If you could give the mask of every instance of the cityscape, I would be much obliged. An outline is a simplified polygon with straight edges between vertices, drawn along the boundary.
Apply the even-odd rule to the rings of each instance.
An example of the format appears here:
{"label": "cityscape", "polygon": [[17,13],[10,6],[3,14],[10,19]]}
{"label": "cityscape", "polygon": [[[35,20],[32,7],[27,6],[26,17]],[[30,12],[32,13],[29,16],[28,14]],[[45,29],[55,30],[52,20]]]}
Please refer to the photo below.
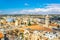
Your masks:
{"label": "cityscape", "polygon": [[0,15],[1,16],[0,19],[0,32],[3,33],[3,34],[2,34],[1,33],[0,38],[2,38],[2,40],[3,40],[4,36],[5,35],[3,35],[4,34],[8,36],[7,37],[11,40],[11,39],[14,40],[60,40],[60,22],[59,24],[60,20],[60,15],[53,15],[55,16],[49,15],[19,15],[21,16],[17,15]]}
{"label": "cityscape", "polygon": [[0,40],[60,40],[60,0],[0,0]]}

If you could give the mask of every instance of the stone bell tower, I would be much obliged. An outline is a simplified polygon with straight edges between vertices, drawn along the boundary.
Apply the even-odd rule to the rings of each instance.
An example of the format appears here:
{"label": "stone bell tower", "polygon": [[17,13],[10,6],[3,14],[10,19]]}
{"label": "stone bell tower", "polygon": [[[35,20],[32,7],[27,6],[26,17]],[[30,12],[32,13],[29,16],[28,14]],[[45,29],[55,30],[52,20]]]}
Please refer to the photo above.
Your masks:
{"label": "stone bell tower", "polygon": [[48,27],[49,27],[49,15],[46,15],[45,20],[45,26]]}

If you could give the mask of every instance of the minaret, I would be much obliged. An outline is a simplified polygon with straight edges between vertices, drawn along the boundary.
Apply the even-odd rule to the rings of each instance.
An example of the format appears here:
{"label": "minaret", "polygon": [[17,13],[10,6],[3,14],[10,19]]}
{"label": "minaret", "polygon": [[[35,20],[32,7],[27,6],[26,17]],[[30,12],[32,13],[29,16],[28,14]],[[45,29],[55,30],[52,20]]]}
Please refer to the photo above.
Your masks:
{"label": "minaret", "polygon": [[49,27],[49,15],[46,15],[45,22],[46,27]]}

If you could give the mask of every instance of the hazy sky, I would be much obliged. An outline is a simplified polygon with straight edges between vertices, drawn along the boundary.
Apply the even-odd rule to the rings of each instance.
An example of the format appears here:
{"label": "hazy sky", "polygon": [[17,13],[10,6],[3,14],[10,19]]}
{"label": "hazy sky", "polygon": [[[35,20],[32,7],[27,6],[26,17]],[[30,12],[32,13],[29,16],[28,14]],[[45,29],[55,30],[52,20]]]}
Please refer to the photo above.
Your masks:
{"label": "hazy sky", "polygon": [[0,14],[48,14],[46,13],[51,14],[60,14],[60,0],[0,0]]}

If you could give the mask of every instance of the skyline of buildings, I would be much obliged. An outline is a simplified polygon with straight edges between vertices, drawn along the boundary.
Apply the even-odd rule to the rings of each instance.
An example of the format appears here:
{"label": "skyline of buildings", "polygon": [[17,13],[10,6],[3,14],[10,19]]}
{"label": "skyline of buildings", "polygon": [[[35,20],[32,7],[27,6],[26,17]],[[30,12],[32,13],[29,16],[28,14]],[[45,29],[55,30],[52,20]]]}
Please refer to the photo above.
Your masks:
{"label": "skyline of buildings", "polygon": [[0,40],[60,40],[60,0],[0,0]]}
{"label": "skyline of buildings", "polygon": [[[2,16],[2,17],[0,17],[0,19],[1,21],[0,21],[0,30],[1,30],[1,32],[3,35],[1,36],[0,34],[1,37],[2,37],[2,40],[4,39],[4,36],[3,36],[4,34],[7,34],[8,37],[9,39],[10,40],[13,39],[13,40],[17,40],[18,38],[19,40],[59,40],[60,39],[60,35],[59,34],[60,34],[60,31],[59,31],[60,29],[59,29],[60,28],[60,24],[58,24],[59,21],[57,22],[57,20],[50,20],[50,18],[53,18],[53,16],[46,15],[45,17],[44,15],[41,16],[41,15],[40,16],[36,16],[37,15],[29,16],[29,15],[25,16],[23,15],[23,16],[9,16],[8,14],[7,16]],[[12,35],[14,35],[12,36]],[[3,36],[3,37],[2,36]],[[11,37],[11,38],[10,38]]]}

